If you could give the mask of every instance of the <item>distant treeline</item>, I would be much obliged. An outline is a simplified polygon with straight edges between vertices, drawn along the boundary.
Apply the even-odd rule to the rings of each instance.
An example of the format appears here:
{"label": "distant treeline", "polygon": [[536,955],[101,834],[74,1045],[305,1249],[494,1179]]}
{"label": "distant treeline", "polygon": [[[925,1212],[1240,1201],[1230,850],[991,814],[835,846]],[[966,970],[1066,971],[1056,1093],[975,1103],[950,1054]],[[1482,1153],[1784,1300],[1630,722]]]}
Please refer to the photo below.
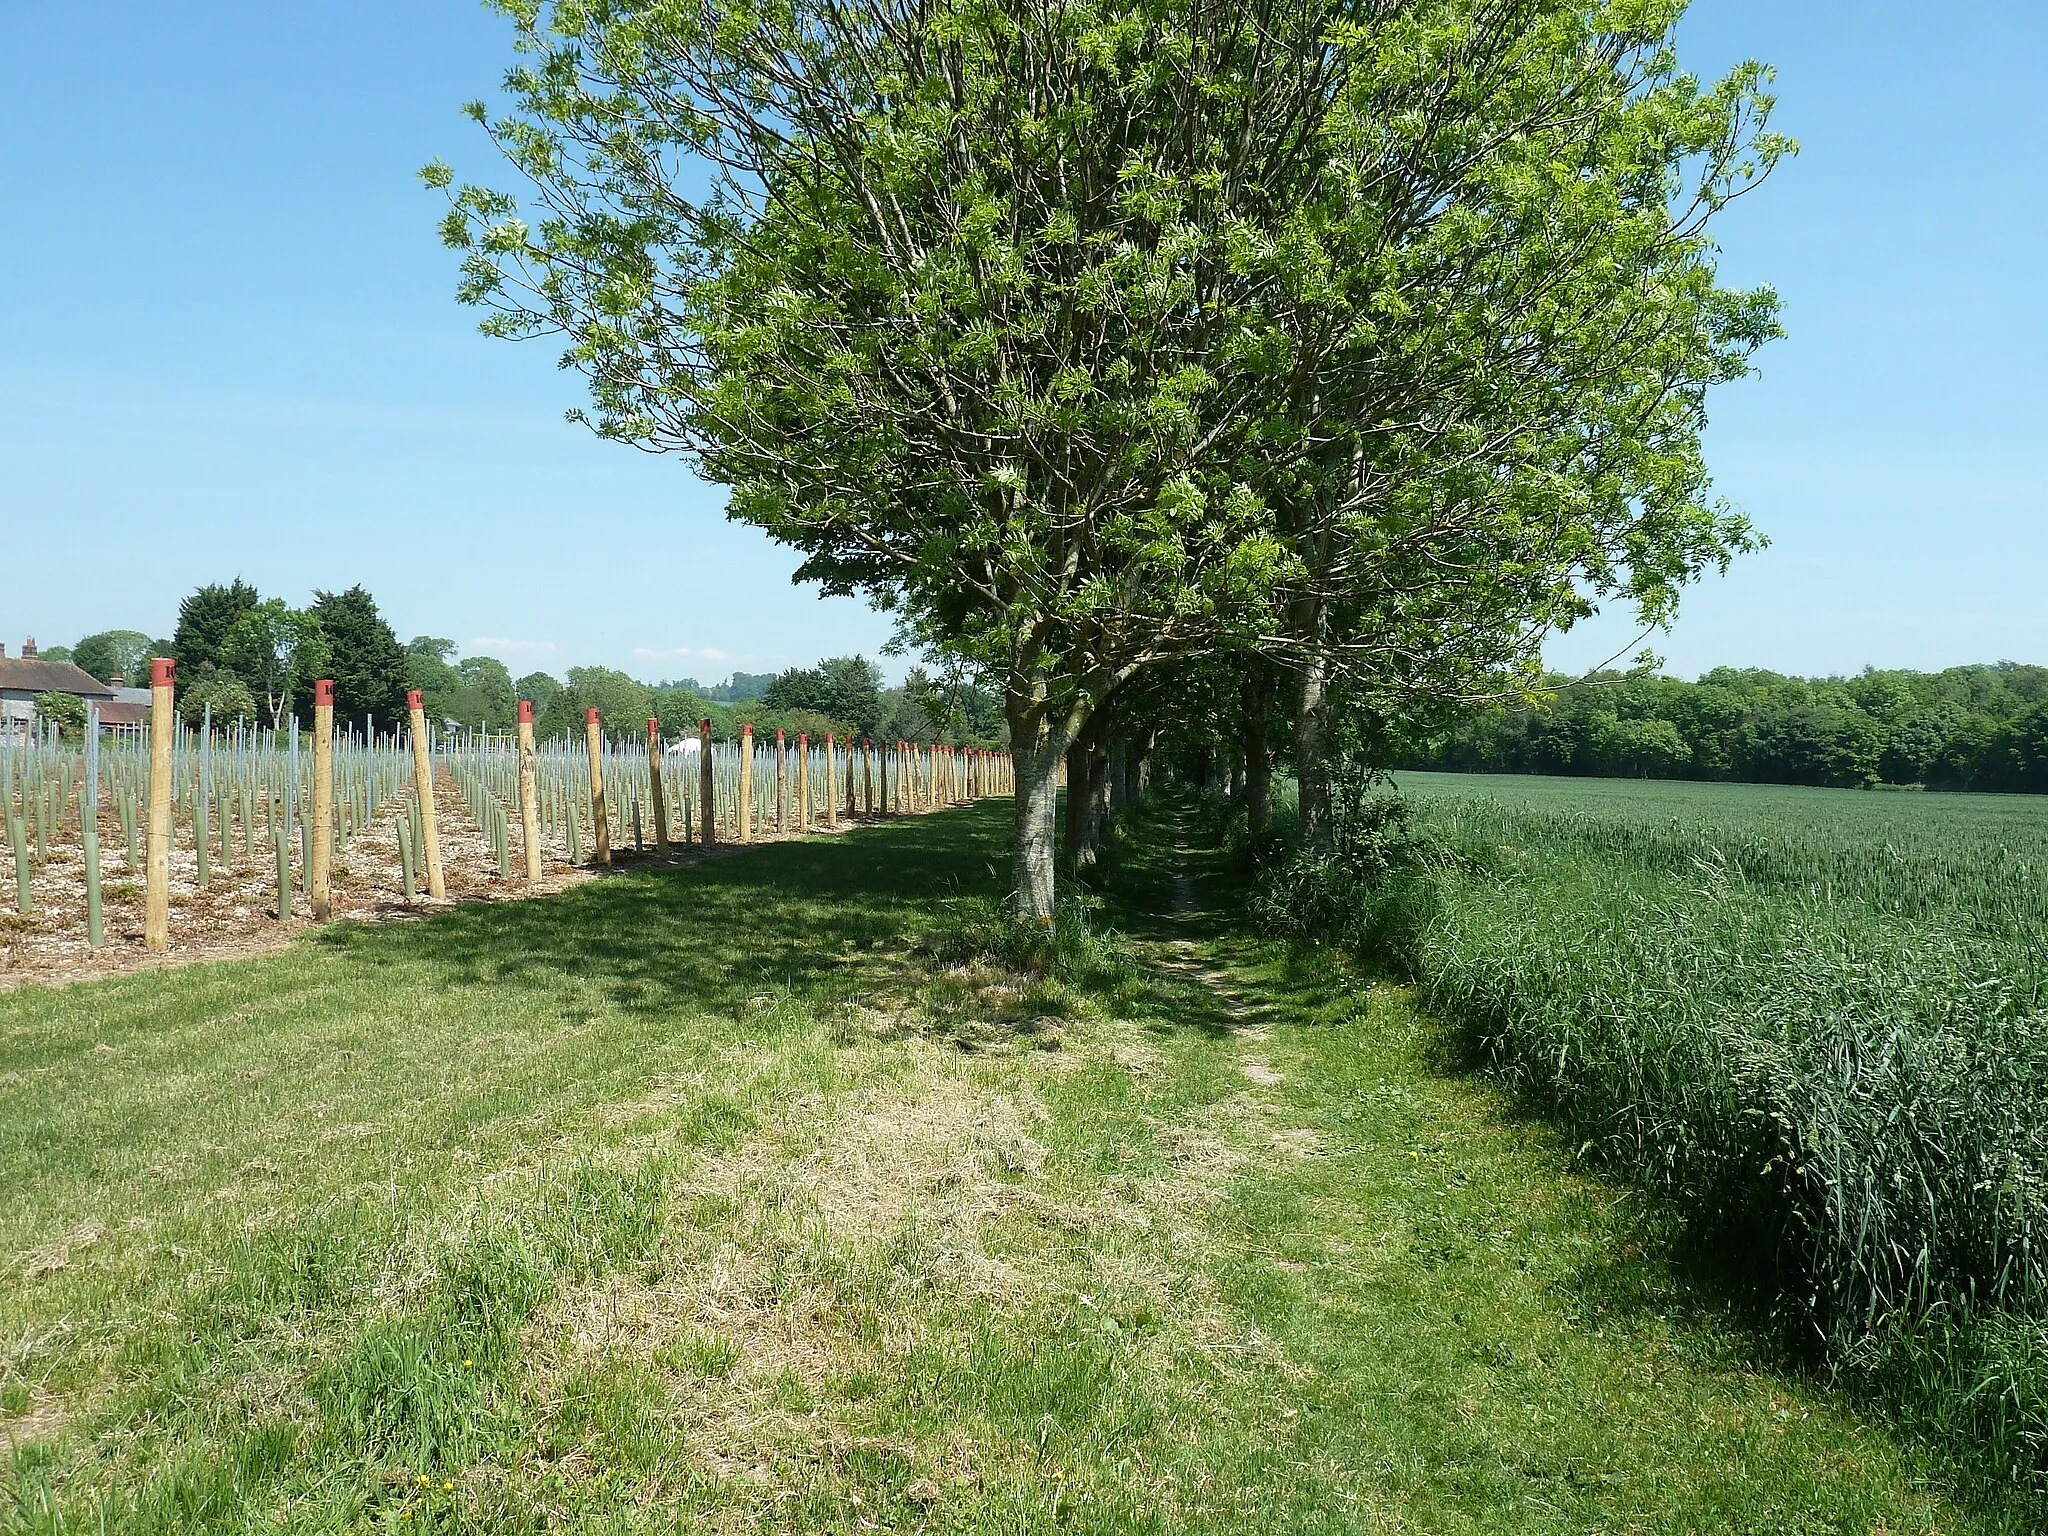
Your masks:
{"label": "distant treeline", "polygon": [[368,717],[382,730],[405,719],[407,690],[420,689],[427,715],[439,725],[498,730],[513,728],[519,699],[532,701],[539,734],[581,733],[586,710],[595,706],[614,732],[632,733],[654,717],[667,738],[694,732],[705,717],[721,739],[750,722],[759,734],[811,732],[984,746],[1003,746],[1007,732],[998,697],[969,679],[912,666],[900,686],[886,686],[878,665],[861,655],[838,657],[778,674],[734,672],[725,682],[704,685],[693,679],[647,684],[608,667],[569,668],[566,680],[542,671],[515,678],[503,661],[487,655],[462,656],[455,641],[423,634],[402,645],[365,588],[320,593],[303,609],[269,598],[238,577],[231,582],[202,585],[182,601],[174,636],[159,640],[137,630],[106,630],[41,652],[48,661],[71,661],[102,681],[143,682],[151,656],[170,656],[178,662],[179,706],[187,722],[250,720],[272,727],[310,718],[313,684],[322,677],[335,679],[338,713],[352,723]]}
{"label": "distant treeline", "polygon": [[410,677],[434,719],[493,729],[510,728],[518,698],[533,702],[537,732],[542,736],[581,731],[586,710],[595,707],[613,731],[628,732],[653,717],[667,738],[696,733],[701,719],[711,719],[714,736],[727,739],[748,723],[765,736],[777,729],[821,737],[828,732],[874,738],[998,746],[1004,729],[999,701],[987,690],[958,679],[943,679],[913,665],[901,686],[885,686],[879,667],[863,655],[838,657],[778,674],[735,674],[730,681],[707,688],[692,679],[648,684],[612,668],[568,668],[567,682],[540,671],[514,679],[501,662],[483,655],[456,660],[453,641],[417,636],[407,648]]}
{"label": "distant treeline", "polygon": [[1695,681],[1604,673],[1585,680],[1552,679],[1557,689],[1536,704],[1476,711],[1434,742],[1406,750],[1404,766],[1458,771],[1742,781],[1831,786],[1921,785],[1931,789],[2048,793],[2048,667],[2001,663],[1951,668],[1937,673],[1870,670],[1855,678],[1802,679],[1763,670],[1718,668]]}

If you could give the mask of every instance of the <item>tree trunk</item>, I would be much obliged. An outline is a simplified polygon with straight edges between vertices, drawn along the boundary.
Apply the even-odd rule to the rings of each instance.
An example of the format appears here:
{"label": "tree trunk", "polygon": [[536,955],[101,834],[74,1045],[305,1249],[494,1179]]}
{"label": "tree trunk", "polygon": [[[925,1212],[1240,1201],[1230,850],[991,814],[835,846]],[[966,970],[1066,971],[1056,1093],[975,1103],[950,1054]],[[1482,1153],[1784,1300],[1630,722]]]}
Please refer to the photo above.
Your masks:
{"label": "tree trunk", "polygon": [[1097,862],[1107,826],[1109,740],[1116,729],[1114,711],[1100,707],[1074,735],[1068,754],[1069,763],[1067,815],[1068,860],[1070,870],[1085,870]]}
{"label": "tree trunk", "polygon": [[1149,762],[1158,734],[1156,727],[1148,727],[1133,738],[1126,760],[1127,787],[1126,798],[1129,803],[1136,804],[1142,800],[1149,785],[1150,775]]}
{"label": "tree trunk", "polygon": [[1316,654],[1303,667],[1295,706],[1294,737],[1302,847],[1311,851],[1326,851],[1331,834],[1330,817],[1331,800],[1328,723],[1327,719],[1328,689],[1327,662]]}
{"label": "tree trunk", "polygon": [[1244,803],[1246,807],[1249,832],[1254,839],[1266,836],[1272,826],[1271,791],[1274,750],[1271,738],[1271,721],[1274,685],[1263,668],[1253,668],[1245,674],[1242,691],[1242,748],[1245,765]]}
{"label": "tree trunk", "polygon": [[1094,732],[1091,728],[1084,728],[1070,745],[1065,755],[1067,767],[1067,795],[1065,809],[1065,862],[1069,871],[1077,870],[1092,862],[1094,851],[1091,822],[1094,749]]}
{"label": "tree trunk", "polygon": [[1055,851],[1058,816],[1058,770],[1075,728],[1064,718],[1056,726],[1044,719],[1043,684],[1040,680],[1032,692],[1020,693],[1014,686],[1005,702],[1015,766],[1013,877],[1012,905],[1017,922],[1036,928],[1051,929],[1056,915]]}

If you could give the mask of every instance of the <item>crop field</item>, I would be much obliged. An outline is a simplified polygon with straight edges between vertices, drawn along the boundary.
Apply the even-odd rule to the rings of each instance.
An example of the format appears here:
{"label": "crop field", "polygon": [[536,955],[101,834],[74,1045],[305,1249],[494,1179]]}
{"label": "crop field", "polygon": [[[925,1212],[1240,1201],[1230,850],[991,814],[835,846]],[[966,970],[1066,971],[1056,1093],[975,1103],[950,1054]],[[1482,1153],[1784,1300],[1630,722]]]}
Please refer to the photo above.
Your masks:
{"label": "crop field", "polygon": [[2048,1470],[2048,1116],[2048,803],[2037,799],[1403,773],[1424,850],[1422,875],[1384,890],[1360,919],[1424,987],[1429,1002],[1501,1077],[1564,1124],[1586,1158],[1624,1169],[1670,1195],[1729,1278],[1770,1311],[1793,1344],[1861,1377],[1976,1447],[2009,1476],[2032,1481]]}

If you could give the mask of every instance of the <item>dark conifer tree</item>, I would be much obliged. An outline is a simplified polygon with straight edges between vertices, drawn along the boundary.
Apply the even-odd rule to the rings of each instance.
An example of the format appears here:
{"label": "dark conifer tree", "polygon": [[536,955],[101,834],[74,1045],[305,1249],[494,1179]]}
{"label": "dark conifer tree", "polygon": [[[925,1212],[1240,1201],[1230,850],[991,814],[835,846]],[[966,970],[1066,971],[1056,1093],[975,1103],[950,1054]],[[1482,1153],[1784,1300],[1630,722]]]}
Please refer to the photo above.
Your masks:
{"label": "dark conifer tree", "polygon": [[339,593],[318,591],[311,611],[317,617],[331,651],[331,674],[336,685],[336,709],[341,718],[355,720],[369,713],[382,729],[406,718],[405,694],[409,686],[407,651],[380,615],[373,597],[359,584]]}
{"label": "dark conifer tree", "polygon": [[198,588],[180,604],[177,627],[170,643],[170,652],[185,675],[196,675],[202,666],[220,666],[222,642],[235,621],[262,601],[257,589],[237,576],[230,584],[211,583]]}

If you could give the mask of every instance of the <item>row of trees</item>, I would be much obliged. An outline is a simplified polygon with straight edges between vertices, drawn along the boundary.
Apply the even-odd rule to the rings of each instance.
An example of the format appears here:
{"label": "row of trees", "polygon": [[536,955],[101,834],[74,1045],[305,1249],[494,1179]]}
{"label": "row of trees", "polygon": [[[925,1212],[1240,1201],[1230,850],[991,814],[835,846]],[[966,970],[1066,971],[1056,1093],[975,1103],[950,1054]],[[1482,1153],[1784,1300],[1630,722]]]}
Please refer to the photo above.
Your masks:
{"label": "row of trees", "polygon": [[580,731],[586,709],[594,707],[620,730],[655,717],[668,737],[694,732],[705,717],[722,737],[751,722],[756,728],[993,746],[1002,744],[1002,713],[993,695],[962,675],[912,666],[902,686],[886,686],[879,665],[864,656],[843,656],[779,674],[744,674],[707,688],[691,680],[649,684],[604,667],[570,668],[566,682],[544,671],[515,678],[502,660],[485,655],[461,657],[453,640],[422,635],[401,646],[367,591],[322,592],[303,610],[269,598],[238,577],[230,583],[202,585],[182,602],[174,638],[155,641],[141,631],[112,630],[43,652],[48,659],[72,661],[103,681],[145,681],[149,657],[168,654],[179,662],[181,712],[195,724],[209,708],[216,720],[256,719],[273,726],[310,714],[313,683],[324,676],[335,679],[337,709],[351,721],[369,717],[383,730],[404,719],[406,690],[420,689],[429,718],[468,727],[504,730],[514,726],[518,700],[531,700],[542,735]]}
{"label": "row of trees", "polygon": [[878,664],[860,655],[829,658],[817,666],[771,674],[742,674],[707,689],[692,679],[647,684],[613,668],[570,667],[566,682],[540,671],[514,679],[501,661],[484,655],[457,659],[454,641],[422,635],[406,647],[409,677],[433,718],[489,729],[511,728],[518,699],[531,701],[541,736],[581,730],[586,710],[596,708],[615,729],[629,730],[653,717],[668,738],[696,732],[701,719],[710,718],[715,734],[725,738],[749,723],[759,732],[824,733],[992,746],[1000,743],[1001,718],[989,694],[963,681],[941,682],[923,667],[912,666],[902,686],[886,686]]}
{"label": "row of trees", "polygon": [[1716,669],[1692,683],[1661,677],[1598,676],[1576,682],[1555,678],[1556,689],[1528,707],[1477,710],[1437,737],[1411,745],[1400,756],[1409,766],[1474,771],[1754,781],[1836,786],[1923,785],[1931,788],[2048,793],[2048,668],[2001,663],[1928,673],[1872,670],[1851,679],[1805,680],[1760,670]]}
{"label": "row of trees", "polygon": [[1000,694],[1017,770],[1015,882],[1019,917],[1049,923],[1054,909],[1055,774],[1062,759],[1114,785],[1159,729],[1226,731],[1260,780],[1285,744],[1300,775],[1305,835],[1325,836],[1331,768],[1390,722],[1536,681],[1542,640],[1612,598],[1665,623],[1685,582],[1755,543],[1748,525],[1711,499],[1699,445],[1709,387],[1738,376],[1776,328],[1774,295],[1719,286],[1709,222],[1790,148],[1768,129],[1768,71],[1753,63],[1706,84],[1680,69],[1671,37],[1684,0],[1249,0],[1226,8],[1153,0],[1049,8],[1020,0],[781,0],[739,12],[689,0],[620,0],[602,7],[502,0],[520,38],[504,116],[472,108],[526,183],[519,195],[424,172],[449,198],[443,237],[463,254],[462,299],[489,307],[491,334],[566,336],[565,363],[588,377],[595,430],[641,448],[681,452],[730,491],[729,510],[803,552],[800,576],[896,612],[908,637],[986,677]]}
{"label": "row of trees", "polygon": [[408,673],[406,655],[369,593],[359,585],[340,592],[318,591],[311,605],[298,609],[277,598],[267,599],[239,576],[229,583],[202,585],[181,602],[176,630],[170,639],[153,638],[142,631],[119,629],[90,634],[71,646],[49,647],[44,658],[71,662],[102,682],[146,686],[150,658],[167,655],[178,662],[181,713],[195,724],[210,707],[215,719],[257,719],[274,727],[293,714],[310,715],[313,681],[328,676],[336,681],[337,707],[349,718],[373,717],[381,730],[404,717]]}

